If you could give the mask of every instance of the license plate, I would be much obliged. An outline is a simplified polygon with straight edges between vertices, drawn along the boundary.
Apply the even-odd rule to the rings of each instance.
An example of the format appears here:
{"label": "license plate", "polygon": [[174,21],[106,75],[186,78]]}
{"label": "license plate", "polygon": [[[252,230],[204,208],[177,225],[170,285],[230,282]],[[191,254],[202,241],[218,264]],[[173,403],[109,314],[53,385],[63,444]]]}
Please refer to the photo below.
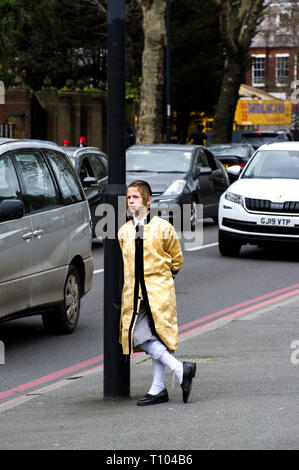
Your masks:
{"label": "license plate", "polygon": [[277,226],[292,227],[294,226],[294,222],[290,219],[286,218],[274,217],[261,217],[258,223],[262,225],[266,225]]}

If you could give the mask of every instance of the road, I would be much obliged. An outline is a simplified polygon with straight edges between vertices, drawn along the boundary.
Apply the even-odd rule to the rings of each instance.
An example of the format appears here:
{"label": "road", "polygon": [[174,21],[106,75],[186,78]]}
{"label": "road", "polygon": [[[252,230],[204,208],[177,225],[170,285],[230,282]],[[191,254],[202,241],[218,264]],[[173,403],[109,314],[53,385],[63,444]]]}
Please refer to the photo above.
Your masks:
{"label": "road", "polygon": [[[239,258],[226,258],[219,255],[217,244],[217,228],[211,219],[205,219],[204,224],[203,246],[191,251],[184,250],[184,265],[176,280],[177,306],[181,333],[195,326],[252,303],[261,302],[270,297],[287,291],[298,282],[298,267],[299,255],[291,250],[262,249],[255,247],[243,247]],[[33,392],[36,388],[55,381],[68,375],[102,364],[103,344],[103,245],[95,241],[93,245],[95,268],[93,288],[82,301],[81,316],[76,331],[70,336],[51,336],[44,331],[40,317],[25,318],[1,324],[0,331],[0,339],[5,343],[5,364],[0,365],[1,382],[0,387],[0,404],[21,394]]]}

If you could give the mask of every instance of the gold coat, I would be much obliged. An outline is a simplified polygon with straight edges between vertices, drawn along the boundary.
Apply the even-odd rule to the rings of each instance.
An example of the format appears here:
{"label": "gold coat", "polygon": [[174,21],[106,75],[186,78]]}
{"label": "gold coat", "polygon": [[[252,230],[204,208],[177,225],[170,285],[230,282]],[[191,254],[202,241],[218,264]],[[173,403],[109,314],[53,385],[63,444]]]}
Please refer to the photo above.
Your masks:
{"label": "gold coat", "polygon": [[[154,215],[149,223],[144,226],[143,245],[144,279],[151,313],[154,321],[156,332],[161,340],[169,350],[175,350],[178,346],[178,331],[174,277],[183,264],[183,258],[179,240],[173,226],[168,222]],[[124,282],[122,296],[119,340],[122,345],[123,354],[129,354],[134,350],[141,350],[133,347],[133,332],[137,317],[134,313],[135,258],[135,240],[136,232],[132,219],[122,226],[118,233],[118,237],[124,264]],[[131,332],[130,339],[129,335],[130,325],[134,321]],[[137,313],[139,310],[140,299],[138,300]]]}

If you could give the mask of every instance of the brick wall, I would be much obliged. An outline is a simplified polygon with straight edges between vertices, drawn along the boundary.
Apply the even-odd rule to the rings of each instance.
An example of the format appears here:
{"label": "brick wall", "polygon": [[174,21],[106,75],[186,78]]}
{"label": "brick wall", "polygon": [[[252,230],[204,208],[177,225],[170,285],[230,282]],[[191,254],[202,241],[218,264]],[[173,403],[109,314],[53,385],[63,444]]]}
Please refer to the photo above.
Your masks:
{"label": "brick wall", "polygon": [[[53,141],[61,145],[65,139],[69,140],[72,145],[78,145],[80,136],[83,135],[87,140],[87,145],[96,146],[107,152],[107,97],[105,92],[79,92],[73,91],[59,92],[48,89],[37,91],[35,95],[40,105],[40,112],[41,116],[46,115],[45,123],[46,127],[45,135],[38,136],[39,129],[32,129],[32,124],[38,120],[38,115],[32,120],[32,105],[31,107],[32,93],[30,90],[18,89],[6,89],[5,98],[5,104],[0,104],[0,130],[7,131],[12,130],[14,138],[32,138],[33,133],[35,138],[39,138]],[[38,113],[36,105],[33,112]]]}

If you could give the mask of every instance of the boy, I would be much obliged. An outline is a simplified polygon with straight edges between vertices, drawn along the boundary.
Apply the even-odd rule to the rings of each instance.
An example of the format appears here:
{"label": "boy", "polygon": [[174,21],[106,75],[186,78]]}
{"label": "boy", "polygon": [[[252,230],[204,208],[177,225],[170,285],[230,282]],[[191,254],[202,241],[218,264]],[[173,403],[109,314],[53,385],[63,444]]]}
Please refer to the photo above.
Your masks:
{"label": "boy", "polygon": [[166,221],[156,216],[150,220],[149,213],[149,206],[152,200],[150,186],[146,182],[138,180],[131,183],[127,189],[127,208],[134,218],[122,226],[118,233],[119,242],[121,247],[124,265],[124,281],[120,325],[120,341],[124,354],[142,350],[150,355],[154,361],[154,375],[152,384],[147,394],[136,402],[140,406],[151,405],[169,401],[168,394],[164,384],[165,367],[167,366],[173,371],[182,387],[183,395],[183,401],[187,403],[191,390],[192,381],[196,371],[196,364],[191,362],[182,363],[175,358],[171,352],[177,348],[178,338],[176,303],[174,284],[174,278],[184,262],[179,241],[172,225]]}

